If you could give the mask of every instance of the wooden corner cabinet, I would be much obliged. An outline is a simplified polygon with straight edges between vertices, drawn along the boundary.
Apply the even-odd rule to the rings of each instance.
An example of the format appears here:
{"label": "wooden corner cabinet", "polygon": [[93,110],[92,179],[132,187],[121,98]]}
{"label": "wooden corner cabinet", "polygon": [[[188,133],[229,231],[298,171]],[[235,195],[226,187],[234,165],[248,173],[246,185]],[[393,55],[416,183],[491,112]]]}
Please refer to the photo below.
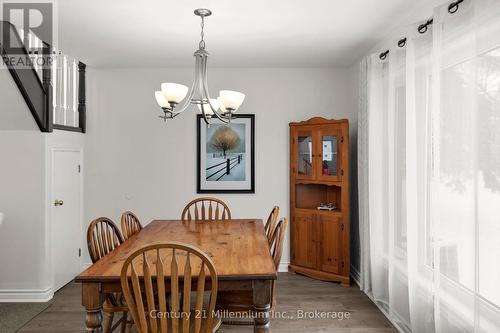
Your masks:
{"label": "wooden corner cabinet", "polygon": [[[348,120],[329,120],[322,118],[316,117],[304,122],[290,123],[290,201],[291,223],[291,263],[289,267],[291,271],[322,280],[339,282],[344,286],[349,286],[349,199],[348,168],[349,127]],[[331,210],[319,210],[317,207],[329,205],[336,206]]]}

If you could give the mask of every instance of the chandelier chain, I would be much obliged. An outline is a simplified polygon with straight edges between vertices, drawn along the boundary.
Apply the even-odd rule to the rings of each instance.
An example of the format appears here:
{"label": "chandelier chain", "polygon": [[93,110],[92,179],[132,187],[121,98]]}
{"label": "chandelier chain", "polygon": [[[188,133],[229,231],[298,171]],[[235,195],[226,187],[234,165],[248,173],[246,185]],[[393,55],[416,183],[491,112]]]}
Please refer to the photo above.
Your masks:
{"label": "chandelier chain", "polygon": [[201,39],[199,43],[199,48],[201,49],[205,49],[204,32],[204,18],[202,15],[201,20]]}

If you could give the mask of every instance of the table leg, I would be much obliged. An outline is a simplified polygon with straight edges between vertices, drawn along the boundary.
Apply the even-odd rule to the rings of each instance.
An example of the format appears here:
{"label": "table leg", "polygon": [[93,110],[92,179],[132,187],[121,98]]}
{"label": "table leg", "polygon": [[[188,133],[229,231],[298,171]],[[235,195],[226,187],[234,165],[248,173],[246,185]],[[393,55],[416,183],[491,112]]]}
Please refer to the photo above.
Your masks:
{"label": "table leg", "polygon": [[82,304],[86,310],[86,321],[85,319],[87,333],[103,333],[102,325],[103,317],[102,312],[102,308],[104,301],[104,294],[102,293],[101,284],[99,283],[82,283]]}
{"label": "table leg", "polygon": [[255,315],[254,322],[254,333],[266,333],[270,332],[270,319],[271,297],[271,280],[254,280],[252,284],[253,294],[253,299]]}

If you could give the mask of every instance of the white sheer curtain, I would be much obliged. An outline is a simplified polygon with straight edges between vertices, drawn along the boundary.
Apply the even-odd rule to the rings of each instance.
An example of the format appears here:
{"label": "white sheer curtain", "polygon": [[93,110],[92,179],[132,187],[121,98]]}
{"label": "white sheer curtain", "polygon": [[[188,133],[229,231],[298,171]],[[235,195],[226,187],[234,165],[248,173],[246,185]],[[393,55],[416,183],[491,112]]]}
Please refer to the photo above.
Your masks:
{"label": "white sheer curtain", "polygon": [[417,32],[417,25],[408,27],[406,46],[391,49],[386,59],[381,60],[378,54],[370,56],[361,64],[366,82],[361,87],[367,96],[360,108],[359,123],[359,173],[362,288],[401,331],[424,332],[500,332],[500,201],[500,0],[464,0],[454,14],[448,11],[449,2],[435,9],[432,23],[424,34]]}

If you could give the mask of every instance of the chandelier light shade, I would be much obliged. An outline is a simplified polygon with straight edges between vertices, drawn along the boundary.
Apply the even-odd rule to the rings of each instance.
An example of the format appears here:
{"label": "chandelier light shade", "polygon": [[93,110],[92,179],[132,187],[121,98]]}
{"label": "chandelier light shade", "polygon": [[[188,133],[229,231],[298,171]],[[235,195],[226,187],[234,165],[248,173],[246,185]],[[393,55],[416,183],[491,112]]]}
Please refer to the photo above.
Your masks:
{"label": "chandelier light shade", "polygon": [[161,90],[166,99],[169,104],[177,104],[181,102],[186,96],[188,92],[189,88],[186,86],[180,84],[174,83],[162,83],[161,86]]}
{"label": "chandelier light shade", "polygon": [[221,105],[221,109],[232,113],[236,112],[243,102],[245,97],[245,94],[236,91],[226,90],[221,90],[219,93],[219,97],[218,99]]}
{"label": "chandelier light shade", "polygon": [[[206,104],[198,104],[198,108],[201,113],[205,112],[206,115],[213,116],[214,112],[213,113],[212,109],[208,103]],[[210,104],[218,111],[219,111],[220,105],[219,99],[210,98]]]}
{"label": "chandelier light shade", "polygon": [[156,91],[155,93],[155,97],[157,102],[161,108],[170,108],[170,106],[162,91]]}
{"label": "chandelier light shade", "polygon": [[197,9],[193,12],[201,18],[201,38],[198,49],[194,54],[195,60],[195,76],[191,88],[175,83],[161,83],[161,91],[155,91],[155,97],[158,104],[162,109],[165,115],[159,116],[165,121],[178,115],[183,112],[192,104],[196,104],[202,115],[206,123],[209,124],[209,120],[215,117],[223,122],[228,123],[235,117],[234,114],[242,104],[245,97],[244,93],[230,90],[221,90],[218,98],[211,98],[209,93],[208,84],[208,77],[207,62],[209,53],[206,50],[204,36],[204,19],[213,13],[207,9]]}

